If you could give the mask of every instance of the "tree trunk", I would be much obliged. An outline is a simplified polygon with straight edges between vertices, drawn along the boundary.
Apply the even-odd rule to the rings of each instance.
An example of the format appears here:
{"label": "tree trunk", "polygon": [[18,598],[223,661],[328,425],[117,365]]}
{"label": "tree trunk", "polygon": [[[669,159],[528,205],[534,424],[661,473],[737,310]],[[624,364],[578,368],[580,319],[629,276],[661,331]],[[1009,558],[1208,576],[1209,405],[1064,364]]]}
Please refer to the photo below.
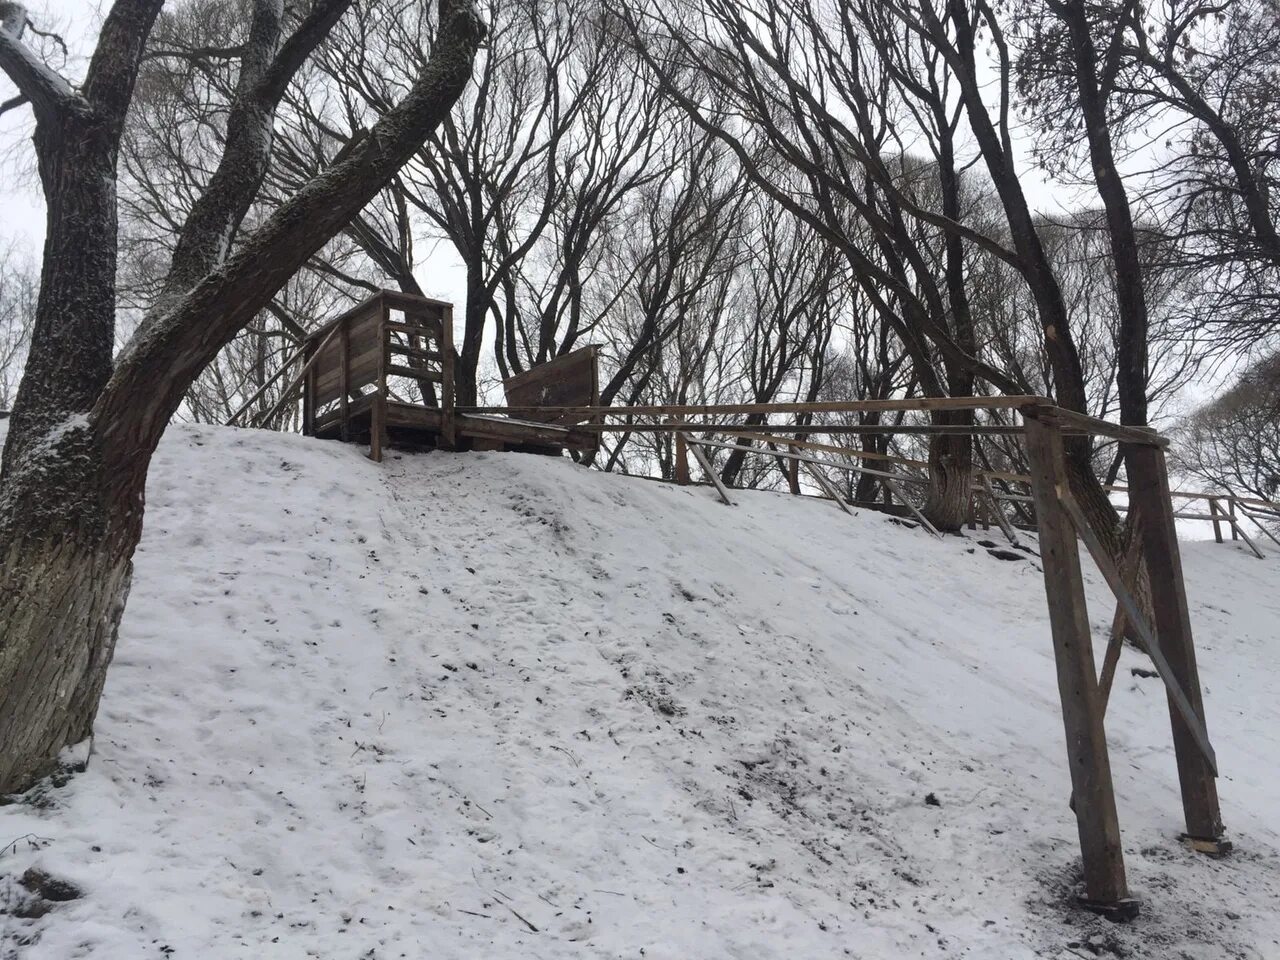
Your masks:
{"label": "tree trunk", "polygon": [[458,406],[473,406],[477,404],[478,388],[478,372],[485,321],[488,313],[489,301],[480,264],[472,264],[467,267],[467,282],[462,345],[458,350],[458,361],[455,367],[455,401]]}
{"label": "tree trunk", "polygon": [[967,517],[967,510],[973,479],[972,438],[964,435],[940,435],[931,438],[929,446],[929,488],[922,512],[939,531],[952,532],[960,530]]}
{"label": "tree trunk", "polygon": [[[142,488],[145,468],[112,478],[103,467],[99,444],[86,422],[55,433],[53,441],[31,454],[5,485],[0,537],[7,545],[0,565],[0,621],[4,635],[0,654],[0,793],[20,789],[58,768],[60,751],[89,738],[131,580],[131,557],[140,535]],[[113,518],[113,505],[127,507]]]}

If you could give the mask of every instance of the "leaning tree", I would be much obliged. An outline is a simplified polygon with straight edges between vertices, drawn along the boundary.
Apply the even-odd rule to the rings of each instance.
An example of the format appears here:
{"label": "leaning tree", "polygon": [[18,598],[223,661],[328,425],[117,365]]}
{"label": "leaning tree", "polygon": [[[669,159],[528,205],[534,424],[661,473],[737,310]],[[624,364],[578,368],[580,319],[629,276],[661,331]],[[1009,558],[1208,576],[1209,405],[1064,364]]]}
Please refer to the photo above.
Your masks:
{"label": "leaning tree", "polygon": [[35,117],[34,147],[48,212],[41,284],[25,373],[15,404],[0,471],[0,793],[22,790],[55,768],[63,748],[88,739],[130,584],[132,554],[141,536],[146,468],[166,426],[194,379],[305,262],[394,177],[451,109],[467,83],[486,28],[470,0],[438,0],[436,31],[429,55],[399,101],[249,233],[240,226],[259,193],[269,159],[277,108],[293,76],[326,39],[353,0],[314,0],[286,8],[284,0],[251,0],[239,50],[239,77],[227,114],[221,157],[182,225],[162,290],[121,353],[114,356],[117,251],[116,164],[123,125],[147,42],[164,0],[114,0],[104,20],[83,81],[76,85],[49,67],[23,39],[30,22],[22,5],[0,1],[0,66],[18,91],[3,107],[28,104]]}

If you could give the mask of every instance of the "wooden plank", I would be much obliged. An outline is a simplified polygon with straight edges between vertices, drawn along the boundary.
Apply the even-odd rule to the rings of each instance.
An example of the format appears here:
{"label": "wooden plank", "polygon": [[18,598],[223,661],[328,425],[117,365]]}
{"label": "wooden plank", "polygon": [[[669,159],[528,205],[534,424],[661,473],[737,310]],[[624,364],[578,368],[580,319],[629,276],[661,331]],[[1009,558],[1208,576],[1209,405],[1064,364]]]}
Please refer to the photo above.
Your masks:
{"label": "wooden plank", "polygon": [[853,511],[826,477],[813,463],[804,462],[804,466],[830,499],[834,501],[845,514],[852,515]]}
{"label": "wooden plank", "polygon": [[[919,484],[928,484],[928,479],[894,474],[853,464],[841,463],[778,450],[767,450],[743,447],[739,444],[703,439],[699,439],[698,443],[704,446],[733,450],[753,452],[770,457],[814,463],[845,471]],[[769,439],[770,443],[787,442]],[[585,425],[579,428],[586,429]]]}
{"label": "wooden plank", "polygon": [[426,312],[433,311],[438,312],[443,309],[453,307],[450,302],[419,295],[393,290],[383,290],[380,294],[388,306],[401,311],[416,312]]}
{"label": "wooden plank", "polygon": [[[1251,521],[1267,536],[1280,546],[1280,539],[1253,513],[1241,506],[1239,513]],[[1243,528],[1232,518],[1233,540],[1239,535],[1252,545],[1247,535],[1243,533]],[[1259,550],[1254,546],[1254,552],[1260,554]],[[1237,502],[1232,500],[1233,506]]]}
{"label": "wooden plank", "polygon": [[[1030,396],[1002,396],[998,397],[965,397],[953,398],[923,397],[895,400],[865,400],[861,401],[702,405],[678,404],[619,407],[586,406],[560,408],[553,412],[583,417],[598,416],[610,417],[627,416],[655,417],[660,416],[714,416],[735,414],[808,413],[842,413],[868,411],[882,411],[997,409],[1017,409],[1035,404],[1047,405],[1054,409],[1045,398]],[[511,408],[469,407],[460,410],[470,413],[524,412]],[[541,412],[552,412],[549,408],[541,408]]]}
{"label": "wooden plank", "polygon": [[[347,362],[345,375],[347,380],[346,389],[348,393],[359,391],[363,387],[376,381],[381,362],[384,355],[382,349],[376,346],[362,353],[356,353],[353,345],[353,351]],[[343,371],[341,363],[335,363],[331,369],[324,373],[318,373],[316,380],[317,406],[321,406],[340,398],[343,388]]]}
{"label": "wooden plank", "polygon": [[[1123,605],[1117,600],[1100,677],[1099,684],[1102,708],[1105,713],[1122,649],[1127,621]],[[1121,575],[1127,587],[1131,590],[1139,580],[1141,572],[1140,554],[1142,538],[1141,522],[1139,518],[1135,522],[1122,566]]]}
{"label": "wooden plank", "polygon": [[386,375],[402,377],[434,383],[443,383],[443,373],[422,368],[417,368],[388,363],[385,368]]}
{"label": "wooden plank", "polygon": [[727,505],[734,505],[721,479],[699,446],[700,442],[686,435],[685,439],[687,447],[699,464],[706,476],[714,486],[722,502]]}
{"label": "wooden plank", "polygon": [[419,322],[411,323],[406,323],[387,321],[384,328],[388,332],[397,332],[412,336],[417,336],[440,341],[442,337],[442,327],[439,321],[422,318]]}
{"label": "wooden plank", "polygon": [[426,407],[420,404],[387,401],[387,426],[416,429],[431,432],[437,431],[441,428],[442,414],[440,410]]}
{"label": "wooden plank", "polygon": [[422,361],[426,363],[438,365],[442,362],[442,355],[439,351],[425,350],[401,344],[395,341],[389,341],[387,349],[392,354]]}
{"label": "wooden plank", "polygon": [[550,446],[562,446],[569,437],[569,428],[559,425],[517,420],[492,416],[462,415],[457,418],[456,427],[458,435],[474,438],[483,437],[518,444],[542,444]]}
{"label": "wooden plank", "polygon": [[[1024,428],[1017,426],[993,425],[976,425],[972,426],[927,424],[876,425],[841,424],[828,424],[820,427],[806,428],[805,432],[832,435],[918,435],[923,436],[946,435],[960,436],[1021,435]],[[732,426],[719,422],[638,423],[604,424],[598,422],[595,428],[601,432],[663,432],[670,429],[680,429],[688,431],[726,433]],[[793,425],[758,424],[748,428],[759,433],[774,434],[768,442],[779,443],[779,436],[794,433],[798,429]],[[521,408],[507,407],[501,409],[509,412]]]}
{"label": "wooden plank", "polygon": [[1220,544],[1224,542],[1221,527],[1221,523],[1218,516],[1219,508],[1218,499],[1213,497],[1208,498],[1209,510],[1212,517],[1212,523],[1216,542]]}
{"label": "wooden plank", "polygon": [[[1155,631],[1160,641],[1160,648],[1180,689],[1184,691],[1202,728],[1207,728],[1190,622],[1164,452],[1155,446],[1132,444],[1123,448],[1128,466],[1131,505],[1138,511],[1144,527],[1143,555],[1149,575]],[[1223,830],[1213,767],[1199,748],[1194,732],[1170,697],[1170,716],[1188,836],[1212,842],[1221,839]]]}
{"label": "wooden plank", "polygon": [[1078,504],[1065,486],[1060,486],[1057,491],[1062,507],[1068,514],[1077,533],[1085,543],[1096,565],[1124,610],[1127,621],[1141,639],[1167,690],[1170,699],[1190,733],[1194,742],[1217,776],[1216,756],[1201,719],[1163,653],[1160,642],[1125,583],[1110,556],[1097,537]]}
{"label": "wooden plank", "polygon": [[297,397],[297,388],[305,382],[324,348],[334,337],[335,330],[330,333],[321,344],[319,348],[309,357],[297,375],[284,390],[280,401],[276,404],[264,415],[257,419],[258,423],[265,422],[281,410],[286,403],[294,401]]}
{"label": "wooden plank", "polygon": [[1104,436],[1136,444],[1164,447],[1168,445],[1168,440],[1149,428],[1115,424],[1061,407],[1041,403],[1024,406],[1019,412],[1027,419],[1037,419],[1043,422],[1053,421],[1058,427],[1093,436]]}
{"label": "wooden plank", "polygon": [[942,539],[943,535],[934,526],[904,493],[898,485],[895,478],[886,477],[882,482],[911,512],[919,522],[921,526],[938,539]]}
{"label": "wooden plank", "polygon": [[315,420],[316,410],[314,386],[315,378],[314,369],[304,377],[302,428],[303,436],[314,436],[316,432],[316,425]]}
{"label": "wooden plank", "polygon": [[385,305],[381,308],[380,325],[377,338],[375,383],[376,389],[372,402],[370,428],[370,448],[369,457],[376,462],[381,462],[383,458],[383,448],[387,438],[387,413],[388,395],[386,377],[386,357],[384,345],[385,326],[388,322],[389,310]]}
{"label": "wooden plank", "polygon": [[[1230,516],[1226,511],[1221,511],[1233,530],[1233,539],[1242,538],[1258,559],[1264,559],[1264,555],[1260,549],[1238,524],[1237,520]],[[1258,526],[1270,535],[1263,525],[1254,520]],[[1217,501],[1211,499],[1211,510]],[[1217,542],[1223,542],[1220,535]]]}
{"label": "wooden plank", "polygon": [[343,442],[348,442],[350,438],[350,429],[349,425],[350,413],[350,364],[351,342],[350,332],[346,323],[340,323],[337,328],[339,332],[340,348],[341,355],[340,359],[339,398],[341,419],[339,428],[340,438]]}
{"label": "wooden plank", "polygon": [[440,403],[443,414],[441,444],[445,449],[457,449],[457,423],[455,407],[455,354],[453,344],[453,309],[451,305],[443,305],[441,315],[441,333],[440,342],[442,382],[441,380]]}
{"label": "wooden plank", "polygon": [[307,349],[309,343],[305,342],[290,354],[273,375],[264,382],[231,416],[226,422],[227,426],[234,425],[235,421],[249,409],[293,364]]}
{"label": "wooden plank", "polygon": [[381,310],[383,291],[379,291],[312,331],[308,336],[308,341],[317,341],[325,337],[340,323],[370,316],[378,316]]}
{"label": "wooden plank", "polygon": [[589,407],[598,401],[597,353],[595,346],[587,346],[538,365],[526,372],[506,379],[504,389],[509,413],[547,422],[572,423],[590,419],[592,415],[578,416],[563,414],[557,411],[583,405]]}
{"label": "wooden plank", "polygon": [[1092,651],[1091,635],[1075,531],[1057,496],[1057,486],[1066,476],[1061,432],[1053,425],[1029,417],[1026,422],[1026,449],[1030,462],[1039,531],[1041,562],[1050,617],[1069,768],[1088,900],[1108,908],[1128,902],[1128,890],[1100,699]]}
{"label": "wooden plank", "polygon": [[1002,532],[1013,546],[1021,546],[1018,537],[1001,510],[989,478],[984,474],[979,474],[979,478],[989,502],[991,510]]}

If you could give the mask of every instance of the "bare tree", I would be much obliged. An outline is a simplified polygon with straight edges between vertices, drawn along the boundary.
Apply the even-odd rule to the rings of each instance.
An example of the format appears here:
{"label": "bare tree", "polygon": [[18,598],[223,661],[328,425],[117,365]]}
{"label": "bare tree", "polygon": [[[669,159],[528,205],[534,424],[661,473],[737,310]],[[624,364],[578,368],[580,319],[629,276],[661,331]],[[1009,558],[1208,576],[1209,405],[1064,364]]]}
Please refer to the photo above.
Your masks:
{"label": "bare tree", "polygon": [[26,357],[35,316],[39,282],[38,274],[12,242],[0,250],[0,411],[9,411],[16,397],[18,384]]}
{"label": "bare tree", "polygon": [[467,82],[485,29],[470,3],[440,0],[433,52],[402,97],[343,155],[243,237],[238,231],[261,186],[270,151],[275,108],[284,89],[348,4],[321,0],[287,18],[279,0],[255,0],[242,51],[236,98],[227,116],[226,148],[183,227],[160,294],[118,360],[113,356],[117,256],[116,163],[123,128],[145,46],[163,0],[116,0],[105,18],[83,82],[76,86],[47,66],[23,41],[27,13],[11,3],[0,9],[0,66],[30,104],[36,117],[35,148],[49,213],[41,286],[27,367],[17,398],[0,474],[0,743],[0,792],[20,790],[55,767],[60,750],[89,737],[130,581],[132,555],[140,536],[145,479],[152,452],[194,379],[309,258],[391,180],[448,112]]}
{"label": "bare tree", "polygon": [[1280,354],[1273,354],[1247,368],[1233,387],[1195,412],[1175,435],[1175,462],[1179,468],[1213,487],[1272,501],[1280,500]]}

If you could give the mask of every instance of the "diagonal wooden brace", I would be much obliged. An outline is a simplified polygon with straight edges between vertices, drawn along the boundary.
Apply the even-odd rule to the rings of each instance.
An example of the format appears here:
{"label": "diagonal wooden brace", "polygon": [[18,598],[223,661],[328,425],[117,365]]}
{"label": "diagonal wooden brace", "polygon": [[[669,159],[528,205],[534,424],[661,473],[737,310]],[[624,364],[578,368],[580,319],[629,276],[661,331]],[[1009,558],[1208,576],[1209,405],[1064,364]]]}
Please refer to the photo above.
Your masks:
{"label": "diagonal wooden brace", "polygon": [[1060,485],[1056,491],[1060,502],[1121,606],[1129,623],[1142,639],[1149,655],[1190,733],[1216,776],[1217,774],[1216,757],[1203,723],[1161,651],[1156,636],[1109,555],[1098,539],[1073,496]]}

